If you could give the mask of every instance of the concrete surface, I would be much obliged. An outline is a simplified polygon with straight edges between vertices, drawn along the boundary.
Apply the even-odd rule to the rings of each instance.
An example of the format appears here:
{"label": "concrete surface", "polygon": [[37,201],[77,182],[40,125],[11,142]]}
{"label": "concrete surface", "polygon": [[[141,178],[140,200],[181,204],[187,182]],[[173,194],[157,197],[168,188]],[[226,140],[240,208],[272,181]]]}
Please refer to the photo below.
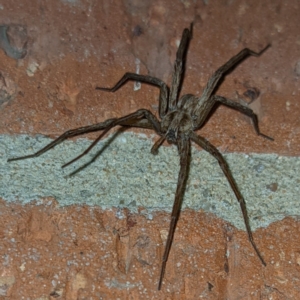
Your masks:
{"label": "concrete surface", "polygon": [[[98,144],[96,148],[83,158],[70,166],[62,169],[62,165],[74,158],[86,149],[92,143],[87,140],[68,141],[63,143],[39,157],[7,163],[8,158],[31,154],[42,148],[52,140],[39,136],[35,138],[23,135],[19,136],[1,136],[0,153],[1,178],[0,197],[8,201],[18,201],[25,203],[47,197],[54,197],[61,206],[77,204],[97,205],[105,209],[114,207],[127,208],[133,212],[137,212],[139,206],[149,210],[165,210],[170,212],[173,204],[179,169],[179,160],[176,147],[161,147],[158,155],[154,156],[149,152],[154,142],[145,136],[137,135],[123,132],[109,137]],[[253,230],[259,227],[264,227],[287,216],[292,216],[300,214],[299,190],[299,176],[300,160],[296,157],[286,157],[273,154],[245,154],[232,153],[224,155],[230,166],[233,174],[247,203],[247,207]],[[192,152],[192,162],[183,207],[211,212],[233,224],[240,229],[245,229],[239,205],[225,177],[216,160],[204,151],[194,148]],[[92,160],[101,151],[99,156],[84,169],[80,169]],[[80,171],[72,176],[68,176],[76,170]]]}

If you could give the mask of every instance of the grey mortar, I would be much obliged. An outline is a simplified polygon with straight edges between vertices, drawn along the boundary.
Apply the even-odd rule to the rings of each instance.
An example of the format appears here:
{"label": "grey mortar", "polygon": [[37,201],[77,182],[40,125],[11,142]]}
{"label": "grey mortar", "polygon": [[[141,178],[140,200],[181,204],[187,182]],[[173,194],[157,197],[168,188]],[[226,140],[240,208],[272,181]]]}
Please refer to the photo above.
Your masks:
{"label": "grey mortar", "polygon": [[[111,136],[102,141],[87,155],[70,166],[62,169],[62,165],[77,156],[91,144],[90,140],[80,139],[75,142],[71,141],[66,141],[37,158],[17,161],[7,163],[8,158],[32,154],[50,142],[49,138],[39,135],[33,137],[26,135],[0,135],[0,197],[8,202],[19,201],[24,204],[34,200],[39,200],[45,197],[54,197],[62,206],[76,204],[96,205],[106,209],[113,207],[126,207],[135,212],[142,206],[150,213],[156,210],[163,210],[170,211],[173,204],[179,168],[179,159],[176,147],[160,147],[158,155],[154,156],[150,152],[153,141],[145,136],[131,133],[124,133],[117,135]],[[300,159],[296,157],[286,157],[273,154],[244,154],[230,153],[224,155],[230,166],[233,175],[246,201],[252,229],[263,227],[286,216],[300,216],[299,181]],[[188,208],[210,212],[232,223],[238,228],[245,229],[239,205],[224,176],[216,160],[207,153],[193,147],[192,154],[191,166],[182,208]],[[105,145],[107,146],[97,159],[73,176],[67,176],[91,160]]]}

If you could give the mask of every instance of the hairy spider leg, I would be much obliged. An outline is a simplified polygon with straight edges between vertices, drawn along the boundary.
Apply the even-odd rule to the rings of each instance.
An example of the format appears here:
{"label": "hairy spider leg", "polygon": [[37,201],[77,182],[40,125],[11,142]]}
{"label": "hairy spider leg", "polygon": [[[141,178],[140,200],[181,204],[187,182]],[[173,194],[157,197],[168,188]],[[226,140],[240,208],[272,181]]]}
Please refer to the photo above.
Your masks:
{"label": "hairy spider leg", "polygon": [[129,80],[138,81],[150,84],[156,86],[160,88],[159,103],[159,114],[160,118],[162,118],[166,115],[168,108],[169,87],[161,80],[155,77],[133,73],[126,72],[123,76],[115,85],[111,88],[96,87],[97,90],[107,91],[111,92],[115,92],[117,90]]}
{"label": "hairy spider leg", "polygon": [[124,116],[118,119],[114,119],[107,127],[104,132],[100,134],[98,138],[81,154],[62,166],[63,168],[71,164],[79,159],[88,153],[109,130],[118,125],[122,125],[122,123],[130,121],[135,120],[138,118],[146,118],[152,125],[154,130],[159,134],[160,134],[160,124],[156,117],[149,111],[144,109],[140,109],[135,112],[130,114],[126,116]]}
{"label": "hairy spider leg", "polygon": [[173,240],[177,222],[179,217],[184,193],[187,179],[190,160],[189,158],[190,154],[190,140],[188,136],[181,134],[178,139],[177,142],[178,151],[180,156],[180,169],[178,177],[177,187],[172,211],[171,216],[171,220],[167,240],[163,256],[162,261],[160,276],[158,285],[158,289],[160,291],[164,275],[169,254]]}
{"label": "hairy spider leg", "polygon": [[172,81],[170,90],[169,111],[175,110],[178,99],[178,94],[179,94],[182,83],[183,76],[184,66],[186,55],[187,50],[189,42],[192,37],[192,25],[191,23],[190,30],[186,28],[185,28],[182,34],[182,36],[181,41],[176,54],[176,59],[174,65],[174,69],[172,75]]}
{"label": "hairy spider leg", "polygon": [[[141,124],[143,128],[152,128],[160,134],[160,124],[156,117],[148,110],[141,109],[133,113],[118,119],[115,118],[109,119],[104,122],[92,125],[82,127],[66,131],[66,132],[37,152],[33,154],[25,156],[13,158],[8,159],[8,162],[13,161],[31,158],[37,157],[41,155],[51,149],[65,140],[69,138],[88,133],[103,130],[109,129],[117,125],[129,126],[128,124],[132,124],[130,126],[134,126],[134,118],[147,118],[149,123],[141,122],[142,120],[136,120],[137,127],[142,127],[138,125]],[[101,134],[97,141],[104,135]],[[91,146],[87,149],[91,150]],[[91,144],[94,146],[96,143]],[[149,127],[151,123],[152,127]]]}
{"label": "hairy spider leg", "polygon": [[158,153],[158,149],[162,144],[165,140],[166,138],[164,134],[161,138],[160,136],[160,139],[156,141],[154,145],[153,145],[151,149],[151,153],[155,155]]}
{"label": "hairy spider leg", "polygon": [[94,140],[92,144],[84,151],[79,155],[70,161],[61,166],[64,168],[73,163],[88,153],[99,141],[112,127],[112,125],[109,125],[109,127],[104,129],[104,131],[98,136],[96,140]]}
{"label": "hairy spider leg", "polygon": [[[125,127],[130,127],[145,128],[154,130],[154,128],[152,124],[146,119],[142,119],[138,120],[127,120],[123,121],[119,124],[118,125]],[[92,163],[99,157],[105,148],[104,146],[91,160],[83,165],[82,166],[71,173],[70,172],[69,176],[72,176],[79,172]],[[100,138],[101,140],[101,137]]]}
{"label": "hairy spider leg", "polygon": [[[196,128],[200,128],[205,121],[207,116],[211,110],[213,106],[213,102],[211,102],[211,96],[214,90],[222,77],[231,69],[244,59],[249,56],[259,56],[271,46],[267,45],[264,49],[257,53],[247,48],[244,49],[234,56],[227,62],[223,65],[216,71],[213,74],[209,79],[207,84],[203,91],[202,95],[199,99],[199,101],[195,107],[193,113],[193,115],[197,116],[195,123],[196,124]],[[201,113],[206,109],[206,114]]]}
{"label": "hairy spider leg", "polygon": [[260,132],[259,128],[257,115],[253,112],[253,110],[246,106],[226,98],[221,96],[216,95],[212,96],[212,97],[215,102],[218,102],[226,106],[241,112],[242,113],[250,117],[252,121],[256,134],[265,138],[269,140],[273,141],[275,140],[271,137],[264,134]]}
{"label": "hairy spider leg", "polygon": [[61,135],[56,139],[37,152],[33,154],[30,155],[13,158],[8,159],[8,162],[13,161],[31,158],[37,157],[41,155],[49,150],[62,142],[67,139],[73,137],[87,133],[93,132],[105,129],[108,126],[116,119],[109,119],[104,122],[97,124],[82,127],[74,129],[69,130],[64,133]]}
{"label": "hairy spider leg", "polygon": [[233,191],[240,205],[242,213],[249,240],[258,256],[264,266],[267,266],[257,247],[254,241],[250,225],[245,201],[242,195],[239,190],[237,185],[232,175],[229,167],[226,161],[222,155],[215,146],[214,146],[201,136],[197,135],[194,132],[190,134],[191,141],[193,141],[206,151],[212,155],[217,160]]}

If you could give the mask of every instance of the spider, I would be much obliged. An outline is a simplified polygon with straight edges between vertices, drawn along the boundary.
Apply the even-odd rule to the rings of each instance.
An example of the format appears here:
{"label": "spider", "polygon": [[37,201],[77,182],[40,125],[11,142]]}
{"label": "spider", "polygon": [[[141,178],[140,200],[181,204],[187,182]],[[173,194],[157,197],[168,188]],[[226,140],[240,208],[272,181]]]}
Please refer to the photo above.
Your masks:
{"label": "spider", "polygon": [[257,134],[269,140],[274,139],[260,132],[256,114],[248,107],[218,95],[213,94],[224,75],[248,56],[260,56],[269,46],[257,53],[247,48],[242,50],[214,72],[208,81],[201,96],[197,97],[191,94],[182,95],[179,99],[179,94],[182,83],[185,58],[189,42],[192,37],[192,23],[189,28],[184,28],[176,57],[170,90],[163,81],[155,77],[126,72],[113,88],[96,87],[97,90],[112,92],[116,91],[129,80],[142,82],[156,86],[160,88],[159,101],[159,119],[149,110],[141,109],[120,118],[112,118],[100,123],[67,131],[37,152],[30,155],[7,159],[11,161],[30,158],[39,156],[68,138],[96,131],[102,131],[98,138],[81,154],[61,167],[66,167],[89,152],[104,135],[112,128],[116,126],[135,127],[154,130],[160,137],[151,148],[151,154],[157,154],[159,148],[165,140],[177,146],[180,158],[180,168],[168,235],[162,260],[157,290],[161,289],[167,262],[181,208],[185,188],[188,175],[190,150],[192,141],[216,158],[234,193],[240,205],[249,240],[261,263],[267,266],[254,241],[249,222],[245,201],[231,173],[229,166],[219,150],[203,137],[196,134],[195,131],[201,128],[207,120],[214,106],[219,103],[239,111],[252,119],[253,125]]}

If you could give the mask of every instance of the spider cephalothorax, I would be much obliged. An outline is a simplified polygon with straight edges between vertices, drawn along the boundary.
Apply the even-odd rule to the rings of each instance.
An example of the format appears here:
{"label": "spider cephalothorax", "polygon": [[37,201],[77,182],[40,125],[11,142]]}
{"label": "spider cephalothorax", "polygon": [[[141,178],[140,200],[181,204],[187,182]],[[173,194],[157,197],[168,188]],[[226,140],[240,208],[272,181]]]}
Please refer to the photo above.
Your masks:
{"label": "spider cephalothorax", "polygon": [[266,265],[254,242],[249,223],[245,201],[237,186],[227,163],[217,148],[204,138],[193,132],[203,126],[216,103],[225,105],[241,112],[247,115],[252,119],[254,128],[257,134],[272,141],[272,139],[259,131],[257,116],[254,113],[249,107],[235,102],[226,98],[214,94],[216,88],[222,77],[232,68],[248,56],[259,56],[268,46],[258,53],[246,48],[242,50],[223,65],[210,77],[200,97],[189,94],[184,95],[178,100],[181,86],[184,67],[185,55],[191,35],[192,28],[183,30],[181,41],[176,56],[172,78],[172,83],[170,88],[161,80],[157,78],[133,73],[126,73],[113,88],[95,88],[99,90],[114,92],[129,80],[138,81],[154,85],[160,88],[159,105],[159,116],[161,121],[151,112],[145,109],[141,109],[124,117],[109,119],[100,123],[67,131],[45,147],[34,154],[22,157],[9,159],[8,161],[37,157],[68,138],[91,132],[102,131],[99,137],[81,154],[63,166],[64,167],[70,164],[90,151],[95,144],[113,127],[118,125],[120,126],[146,128],[153,130],[160,136],[159,140],[153,145],[151,152],[155,155],[165,139],[166,140],[177,145],[180,158],[180,169],[168,236],[163,257],[158,286],[160,290],[176,226],[179,216],[188,173],[190,148],[193,141],[216,158],[234,193],[240,205],[249,239],[262,264]]}
{"label": "spider cephalothorax", "polygon": [[178,134],[189,134],[193,127],[193,121],[191,117],[187,112],[183,111],[175,111],[170,113],[166,116],[164,118],[162,121],[161,126],[162,132],[165,133],[165,138],[170,142],[176,143],[176,142],[178,138]]}

